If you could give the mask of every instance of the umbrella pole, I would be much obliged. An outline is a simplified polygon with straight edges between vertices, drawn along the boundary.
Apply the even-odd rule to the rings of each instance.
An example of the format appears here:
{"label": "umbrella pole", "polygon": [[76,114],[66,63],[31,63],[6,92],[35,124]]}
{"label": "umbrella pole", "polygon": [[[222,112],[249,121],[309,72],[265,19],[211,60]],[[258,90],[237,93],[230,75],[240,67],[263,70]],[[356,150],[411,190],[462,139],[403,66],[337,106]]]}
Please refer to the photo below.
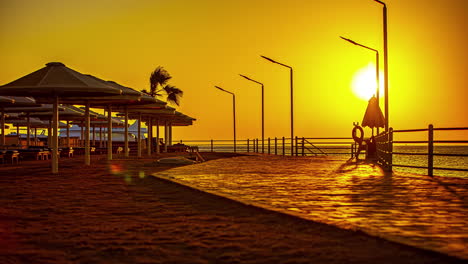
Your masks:
{"label": "umbrella pole", "polygon": [[140,158],[142,153],[141,148],[141,113],[139,113],[138,118],[138,127],[137,146],[138,151],[137,156],[138,157]]}
{"label": "umbrella pole", "polygon": [[85,165],[90,165],[90,110],[89,112],[90,105],[89,101],[86,102],[85,113],[85,125],[86,129],[85,134]]}
{"label": "umbrella pole", "polygon": [[[58,99],[57,95],[54,99],[53,107],[52,138],[52,173],[58,173],[58,122],[59,118],[58,109]],[[28,129],[29,131],[29,126]]]}
{"label": "umbrella pole", "polygon": [[16,129],[17,127],[17,135],[18,139],[16,140],[18,140],[18,144],[16,145],[19,145],[20,141],[20,127],[18,123]]}
{"label": "umbrella pole", "polygon": [[164,152],[167,152],[168,138],[168,132],[167,125],[167,121],[165,121],[164,124]]}
{"label": "umbrella pole", "polygon": [[99,147],[102,148],[103,147],[102,144],[102,126],[100,126],[99,131]]}
{"label": "umbrella pole", "polygon": [[83,145],[84,139],[84,129],[83,125],[84,125],[81,121],[80,130],[80,147],[81,147],[85,146]]}
{"label": "umbrella pole", "polygon": [[1,116],[1,140],[0,144],[1,146],[5,145],[5,114],[3,109],[2,107]]}
{"label": "umbrella pole", "polygon": [[151,148],[152,132],[152,125],[151,118],[148,119],[148,123],[147,128],[148,126],[147,133],[147,150],[148,156],[151,156]]}
{"label": "umbrella pole", "polygon": [[112,160],[112,115],[111,117],[112,112],[111,105],[109,105],[108,108],[108,132],[107,130],[108,137],[107,148],[108,150],[107,157],[109,161]]}
{"label": "umbrella pole", "polygon": [[157,119],[156,122],[156,153],[159,154],[160,154],[160,150],[159,137],[159,119]]}
{"label": "umbrella pole", "polygon": [[172,137],[172,123],[169,123],[169,144],[170,146],[174,145],[172,143],[173,138]]}
{"label": "umbrella pole", "polygon": [[29,147],[30,145],[30,114],[28,111],[27,116],[27,137],[26,146]]}
{"label": "umbrella pole", "polygon": [[66,134],[67,132],[67,147],[70,148],[70,126],[69,128],[70,124],[70,121],[69,120],[65,121],[67,122],[67,129]]}
{"label": "umbrella pole", "polygon": [[124,149],[125,157],[129,157],[129,151],[128,134],[128,107],[126,104],[125,109],[125,118],[124,139]]}
{"label": "umbrella pole", "polygon": [[34,146],[37,146],[37,128],[34,128]]}
{"label": "umbrella pole", "polygon": [[92,132],[93,130],[92,135],[92,143],[94,144],[92,144],[95,148],[95,126],[94,124],[92,128],[93,128]]}

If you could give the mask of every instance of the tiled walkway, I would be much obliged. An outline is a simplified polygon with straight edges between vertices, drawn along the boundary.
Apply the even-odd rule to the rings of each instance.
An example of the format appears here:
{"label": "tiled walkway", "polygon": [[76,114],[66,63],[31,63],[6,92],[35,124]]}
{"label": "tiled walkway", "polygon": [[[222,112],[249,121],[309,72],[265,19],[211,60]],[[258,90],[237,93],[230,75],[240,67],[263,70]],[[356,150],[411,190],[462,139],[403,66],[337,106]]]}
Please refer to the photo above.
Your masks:
{"label": "tiled walkway", "polygon": [[338,226],[343,228],[356,229],[395,241],[468,259],[468,179],[434,177],[397,173],[391,175],[383,173],[379,167],[364,163],[349,163],[344,159],[337,157],[288,157],[260,155],[261,156],[242,156],[234,158],[215,160],[191,166],[180,167],[154,174],[154,176],[168,179],[209,192],[259,206]]}

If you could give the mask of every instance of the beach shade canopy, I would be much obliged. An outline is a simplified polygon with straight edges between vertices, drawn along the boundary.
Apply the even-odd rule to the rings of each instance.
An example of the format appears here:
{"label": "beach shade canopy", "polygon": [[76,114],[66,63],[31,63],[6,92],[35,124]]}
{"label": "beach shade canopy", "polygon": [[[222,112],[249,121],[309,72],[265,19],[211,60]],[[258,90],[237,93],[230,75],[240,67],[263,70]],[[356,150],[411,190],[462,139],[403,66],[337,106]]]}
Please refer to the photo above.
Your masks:
{"label": "beach shade canopy", "polygon": [[128,87],[124,86],[112,81],[106,81],[96,77],[88,74],[84,75],[93,80],[101,84],[112,87],[121,91],[121,94],[117,95],[97,96],[88,96],[84,97],[80,96],[72,96],[64,98],[60,101],[63,103],[76,104],[80,104],[85,105],[89,103],[91,107],[98,108],[103,108],[112,105],[112,107],[122,107],[123,105],[148,104],[156,103],[165,105],[166,103],[140,92]]}
{"label": "beach shade canopy", "polygon": [[[59,112],[59,119],[68,121],[75,120],[84,120],[85,116],[85,115],[84,111],[76,107],[62,105],[61,107],[62,111]],[[41,111],[30,113],[30,116],[39,118],[43,120],[50,120],[53,116],[54,112],[49,110],[50,111]],[[91,114],[91,116],[95,116],[93,115]]]}
{"label": "beach shade canopy", "polygon": [[37,103],[34,98],[29,97],[11,96],[0,96],[0,106],[5,107],[39,107],[42,105],[38,103]]}
{"label": "beach shade canopy", "polygon": [[[30,128],[49,128],[50,126],[50,121],[46,120],[41,120],[37,118],[30,118],[30,122],[29,124]],[[27,121],[22,119],[18,119],[16,120],[9,120],[8,123],[11,124],[16,127],[23,127],[27,126]],[[59,125],[60,128],[65,128],[68,126],[64,123],[60,122]]]}
{"label": "beach shade canopy", "polygon": [[384,127],[385,123],[385,119],[377,101],[376,97],[373,96],[369,101],[364,117],[362,122],[362,126],[365,127],[375,128],[380,127]]}
{"label": "beach shade canopy", "polygon": [[[36,106],[26,107],[27,106],[21,107],[8,107],[4,108],[4,112],[9,113],[28,113],[47,112],[52,112],[53,110],[53,105],[51,104],[41,104],[40,106]],[[59,111],[63,111],[65,109],[61,106],[59,106],[58,109]]]}
{"label": "beach shade canopy", "polygon": [[24,120],[27,118],[20,117],[20,114],[22,113],[6,113],[5,112],[4,117],[7,122],[11,120]]}
{"label": "beach shade canopy", "polygon": [[61,97],[80,96],[78,97],[90,96],[117,95],[121,94],[121,90],[109,85],[100,82],[67,67],[63,64],[59,62],[50,62],[45,65],[47,66],[7,84],[0,86],[0,95],[27,96],[37,98],[49,98],[56,96]]}

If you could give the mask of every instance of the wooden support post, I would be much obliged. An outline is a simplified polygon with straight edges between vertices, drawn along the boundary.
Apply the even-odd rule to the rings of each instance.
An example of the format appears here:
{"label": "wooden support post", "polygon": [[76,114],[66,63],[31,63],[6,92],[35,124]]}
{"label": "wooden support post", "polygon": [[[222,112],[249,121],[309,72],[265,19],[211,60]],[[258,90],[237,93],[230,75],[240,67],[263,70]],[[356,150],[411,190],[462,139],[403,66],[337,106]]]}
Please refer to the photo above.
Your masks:
{"label": "wooden support post", "polygon": [[282,154],[284,157],[285,153],[285,137],[282,137]]}
{"label": "wooden support post", "polygon": [[274,150],[274,154],[277,155],[277,137],[275,137],[274,142],[274,147],[275,145]]}

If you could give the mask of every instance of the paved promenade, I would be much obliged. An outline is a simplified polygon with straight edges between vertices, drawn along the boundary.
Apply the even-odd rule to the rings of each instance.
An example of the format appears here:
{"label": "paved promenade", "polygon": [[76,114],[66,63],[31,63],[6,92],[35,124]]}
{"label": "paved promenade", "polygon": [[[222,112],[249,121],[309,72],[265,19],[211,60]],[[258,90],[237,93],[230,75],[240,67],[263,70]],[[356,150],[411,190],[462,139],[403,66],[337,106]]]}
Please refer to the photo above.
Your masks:
{"label": "paved promenade", "polygon": [[349,229],[358,230],[387,239],[468,259],[468,179],[421,176],[403,173],[386,174],[373,164],[349,162],[340,157],[288,157],[259,155],[237,157],[229,159],[215,160],[191,166],[181,167],[152,174],[157,177],[168,179],[199,189],[246,203]]}

